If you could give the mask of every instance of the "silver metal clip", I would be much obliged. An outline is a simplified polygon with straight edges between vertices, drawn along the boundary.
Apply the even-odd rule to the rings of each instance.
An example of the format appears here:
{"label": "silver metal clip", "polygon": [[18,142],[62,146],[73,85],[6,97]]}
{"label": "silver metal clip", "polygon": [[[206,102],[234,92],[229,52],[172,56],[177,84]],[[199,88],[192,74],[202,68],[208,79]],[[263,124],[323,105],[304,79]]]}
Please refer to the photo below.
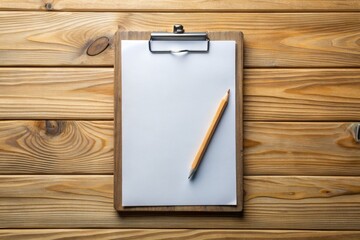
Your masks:
{"label": "silver metal clip", "polygon": [[[165,32],[157,32],[151,33],[151,35],[150,39],[148,43],[149,47],[149,51],[153,53],[184,53],[182,52],[189,53],[205,53],[209,52],[210,45],[210,41],[206,32],[197,32],[185,33],[184,27],[179,24],[177,24],[173,26],[173,33]],[[206,41],[206,49],[196,50],[191,49],[171,50],[154,50],[152,47],[152,43],[155,41]]]}
{"label": "silver metal clip", "polygon": [[353,132],[354,136],[354,140],[358,143],[360,143],[360,123],[359,123],[355,125],[354,130],[354,134]]}

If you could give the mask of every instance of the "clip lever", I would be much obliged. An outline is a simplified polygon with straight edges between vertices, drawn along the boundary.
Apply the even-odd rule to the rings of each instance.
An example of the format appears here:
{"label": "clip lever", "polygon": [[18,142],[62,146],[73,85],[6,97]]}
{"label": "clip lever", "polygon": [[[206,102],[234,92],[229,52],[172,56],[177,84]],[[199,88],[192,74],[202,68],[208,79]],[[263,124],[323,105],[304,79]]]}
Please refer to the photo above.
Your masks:
{"label": "clip lever", "polygon": [[[190,53],[205,53],[209,52],[210,42],[210,41],[206,32],[197,32],[185,33],[185,31],[182,25],[178,24],[177,24],[173,26],[173,33],[165,32],[157,32],[151,33],[151,36],[149,42],[148,41],[149,47],[149,51],[153,53],[179,53],[183,52]],[[156,50],[152,49],[152,45],[151,47],[153,41],[206,41],[206,49],[202,50],[191,50],[187,49],[177,50]]]}

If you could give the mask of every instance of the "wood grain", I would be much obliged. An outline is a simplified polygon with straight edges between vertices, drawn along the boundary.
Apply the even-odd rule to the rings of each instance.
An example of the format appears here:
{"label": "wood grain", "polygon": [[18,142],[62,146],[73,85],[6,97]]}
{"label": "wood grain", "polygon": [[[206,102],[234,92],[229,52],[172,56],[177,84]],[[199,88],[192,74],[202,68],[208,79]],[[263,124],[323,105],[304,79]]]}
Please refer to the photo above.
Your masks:
{"label": "wood grain", "polygon": [[154,11],[158,12],[167,11],[175,12],[180,11],[208,12],[213,11],[219,12],[222,11],[262,11],[285,11],[289,12],[296,11],[300,11],[304,12],[309,11],[359,11],[360,7],[360,2],[357,0],[314,0],[310,1],[292,0],[241,0],[243,1],[229,0],[214,1],[208,0],[202,1],[198,0],[194,1],[168,0],[155,0],[151,1],[143,0],[131,1],[133,0],[114,1],[104,1],[104,2],[80,0],[69,0],[65,1],[57,0],[40,0],[24,1],[2,0],[0,3],[0,10],[45,10],[68,11]]}
{"label": "wood grain", "polygon": [[122,206],[122,133],[122,107],[121,103],[122,99],[122,78],[121,76],[122,72],[120,67],[122,59],[121,54],[121,40],[140,40],[149,39],[151,32],[144,32],[118,31],[115,38],[115,71],[114,98],[115,106],[114,110],[115,114],[114,135],[115,140],[114,149],[115,162],[114,171],[114,189],[114,206],[118,211],[125,212],[170,212],[204,212],[208,213],[213,212],[233,212],[231,213],[241,212],[243,208],[243,34],[240,32],[209,32],[208,36],[212,39],[217,40],[231,40],[236,42],[236,73],[235,86],[236,90],[235,97],[236,106],[235,121],[237,122],[235,131],[236,151],[236,190],[237,202],[236,206],[221,206],[217,205],[201,206],[178,206],[126,207]]}
{"label": "wood grain", "polygon": [[[311,120],[322,121],[360,121],[360,69],[261,69],[245,69],[244,90],[244,112],[246,120],[255,121],[307,121]],[[0,119],[92,119],[113,120],[113,84],[114,70],[110,68],[0,68]]]}
{"label": "wood grain", "polygon": [[112,174],[113,158],[113,122],[85,121],[64,121],[45,120],[41,121],[0,121],[0,174],[17,174],[39,173],[43,174],[60,173],[93,173]]}
{"label": "wood grain", "polygon": [[104,68],[64,68],[0,68],[0,119],[113,119],[113,70]]}
{"label": "wood grain", "polygon": [[[0,174],[67,174],[72,173],[95,174],[113,174],[113,121],[38,121],[0,121]],[[360,176],[360,145],[354,142],[350,129],[351,123],[308,123],[304,122],[290,123],[262,122],[245,122],[244,128],[245,132],[244,175],[309,175]]]}
{"label": "wood grain", "polygon": [[289,121],[314,120],[318,121],[341,120],[360,120],[360,69],[249,69],[245,71],[245,118],[248,120],[266,120]]}
{"label": "wood grain", "polygon": [[138,239],[149,240],[166,240],[170,239],[185,240],[191,239],[202,240],[216,240],[221,239],[236,240],[262,239],[271,240],[285,239],[308,240],[322,240],[324,239],[339,240],[345,239],[350,240],[358,240],[360,237],[360,231],[312,231],[286,230],[204,230],[182,229],[37,229],[27,230],[9,229],[7,230],[0,230],[0,240],[11,239],[24,240],[33,239],[54,240],[58,239],[60,240],[74,238],[79,240],[84,239],[113,240],[113,239],[128,240]]}
{"label": "wood grain", "polygon": [[[187,31],[243,31],[245,40],[245,66],[256,67],[360,67],[359,35],[360,13],[206,13],[128,13],[76,12],[16,12],[0,12],[0,65],[5,66],[55,66],[59,65],[72,66],[112,66],[114,62],[114,54],[112,41],[114,34],[118,27],[128,30],[141,31],[170,30],[175,21],[182,23]],[[103,52],[95,56],[90,56],[86,53],[88,48],[95,41],[102,37],[110,38],[110,46]]]}
{"label": "wood grain", "polygon": [[347,175],[360,176],[360,144],[355,142],[351,130],[352,123],[326,123],[322,122],[318,123],[303,123],[299,122],[293,123],[260,122],[256,123],[250,122],[245,122],[245,157],[245,175]]}
{"label": "wood grain", "polygon": [[269,229],[314,229],[351,230],[360,228],[360,177],[245,177],[245,207],[242,215],[234,216],[218,215],[217,217],[196,215],[153,215],[119,216],[113,207],[113,176],[107,176],[20,176],[0,176],[0,228],[146,228],[217,228],[256,229],[260,228]]}
{"label": "wood grain", "polygon": [[[351,125],[340,121],[360,121],[359,106],[360,53],[359,48],[360,0],[221,0],[217,1],[205,0],[136,0],[109,1],[63,0],[0,0],[0,66],[114,66],[114,33],[119,28],[138,31],[171,30],[171,25],[178,22],[184,24],[187,31],[242,31],[245,35],[245,65],[252,68],[245,71],[245,112],[247,121],[245,125],[245,175],[324,175],[320,177],[272,176],[247,176],[245,184],[245,213],[239,217],[173,216],[119,216],[112,207],[112,176],[29,176],[22,175],[0,176],[0,228],[16,228],[0,230],[0,239],[90,239],[222,239],[360,239],[360,230],[359,168],[359,150],[347,129]],[[10,69],[0,68],[0,119],[39,119],[39,121],[0,121],[0,174],[109,174],[113,172],[112,150],[113,68],[57,69],[48,68]],[[111,121],[64,121],[64,119],[102,119]],[[354,177],[325,177],[325,175],[348,175]],[[56,229],[18,229],[18,228],[60,228]],[[89,227],[98,229],[60,229]],[[310,229],[305,231],[285,229]],[[326,121],[308,123],[302,121]],[[182,228],[164,230],[159,228]],[[124,228],[120,229],[102,229],[98,228]],[[41,119],[62,119],[57,121]]]}

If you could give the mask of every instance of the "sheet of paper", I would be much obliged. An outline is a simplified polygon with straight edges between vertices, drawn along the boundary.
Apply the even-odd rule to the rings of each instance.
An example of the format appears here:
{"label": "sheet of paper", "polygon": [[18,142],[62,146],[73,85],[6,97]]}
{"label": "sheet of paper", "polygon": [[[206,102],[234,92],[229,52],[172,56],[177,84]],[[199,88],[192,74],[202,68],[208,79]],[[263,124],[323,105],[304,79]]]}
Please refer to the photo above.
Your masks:
{"label": "sheet of paper", "polygon": [[[183,205],[236,205],[237,200],[236,194],[235,93],[235,41],[211,41],[209,53],[167,54],[152,54],[148,48],[148,41],[138,40],[121,40],[122,66],[122,206],[160,206]],[[191,164],[215,113],[221,99],[230,88],[230,97],[228,105],[216,130],[194,178],[188,179]],[[181,49],[181,42],[170,42],[177,49]]]}

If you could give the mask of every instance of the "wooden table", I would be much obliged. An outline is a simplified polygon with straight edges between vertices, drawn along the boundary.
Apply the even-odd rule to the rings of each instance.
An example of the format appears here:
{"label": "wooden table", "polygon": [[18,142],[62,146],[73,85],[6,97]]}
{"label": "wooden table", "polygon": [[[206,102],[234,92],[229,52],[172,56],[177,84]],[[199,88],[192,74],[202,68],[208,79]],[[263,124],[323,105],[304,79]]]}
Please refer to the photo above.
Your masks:
{"label": "wooden table", "polygon": [[[84,237],[135,239],[170,239],[209,238],[266,239],[287,238],[308,239],[360,239],[360,144],[355,142],[349,127],[360,120],[360,0],[315,0],[311,1],[293,0],[277,0],[271,1],[251,0],[187,1],[175,0],[101,1],[69,0],[65,1],[49,0],[18,1],[2,0],[0,4],[0,224],[0,239]],[[169,215],[119,216],[113,208],[113,69],[114,52],[113,37],[118,27],[130,30],[170,30],[174,23],[182,23],[188,31],[243,31],[245,38],[245,159],[245,204],[242,216],[209,216]]]}

